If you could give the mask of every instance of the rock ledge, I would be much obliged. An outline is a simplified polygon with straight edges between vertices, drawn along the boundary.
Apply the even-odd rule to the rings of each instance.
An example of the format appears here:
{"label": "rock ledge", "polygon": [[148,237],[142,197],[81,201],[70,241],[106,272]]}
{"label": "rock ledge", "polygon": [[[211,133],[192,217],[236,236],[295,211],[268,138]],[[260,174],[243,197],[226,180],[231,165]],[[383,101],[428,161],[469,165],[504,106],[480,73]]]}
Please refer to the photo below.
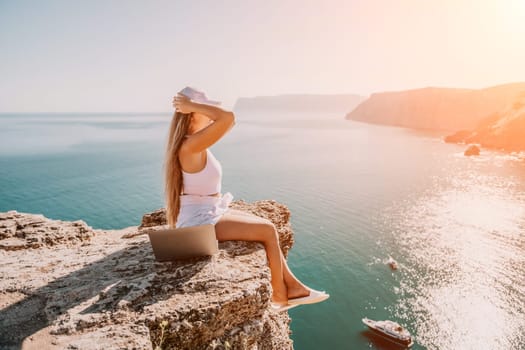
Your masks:
{"label": "rock ledge", "polygon": [[[117,230],[105,230],[93,229],[81,220],[72,222],[48,219],[42,215],[12,211],[0,213],[0,252],[1,256],[0,281],[0,348],[6,349],[155,349],[162,339],[161,349],[293,349],[289,326],[291,320],[287,313],[274,313],[269,308],[271,291],[270,274],[263,245],[257,242],[231,241],[219,243],[220,252],[214,256],[173,262],[156,262],[144,228],[165,224],[164,208],[144,215],[141,225]],[[250,204],[238,199],[230,206],[271,220],[277,227],[284,256],[294,243],[289,221],[290,213],[287,207],[272,200],[258,201]]]}

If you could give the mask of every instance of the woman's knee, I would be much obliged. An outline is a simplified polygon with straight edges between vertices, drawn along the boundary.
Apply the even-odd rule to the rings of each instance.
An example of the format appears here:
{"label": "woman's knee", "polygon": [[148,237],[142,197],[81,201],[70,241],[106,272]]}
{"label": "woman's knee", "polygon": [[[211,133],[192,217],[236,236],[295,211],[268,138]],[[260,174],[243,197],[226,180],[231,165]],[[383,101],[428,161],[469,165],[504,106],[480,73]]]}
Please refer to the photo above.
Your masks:
{"label": "woman's knee", "polygon": [[278,242],[279,239],[277,230],[275,224],[269,220],[265,219],[264,226],[265,241],[270,243],[275,242],[279,243]]}
{"label": "woman's knee", "polygon": [[261,218],[258,223],[253,225],[253,232],[260,242],[266,243],[272,243],[278,240],[278,236],[276,228],[274,224],[269,220]]}

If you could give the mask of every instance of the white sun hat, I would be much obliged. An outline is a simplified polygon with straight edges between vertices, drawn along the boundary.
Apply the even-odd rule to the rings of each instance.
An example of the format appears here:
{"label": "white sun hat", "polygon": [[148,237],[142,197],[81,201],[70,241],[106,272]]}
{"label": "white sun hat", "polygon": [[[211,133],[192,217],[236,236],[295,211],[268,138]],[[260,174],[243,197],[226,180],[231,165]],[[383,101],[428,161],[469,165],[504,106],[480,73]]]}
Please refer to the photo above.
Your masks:
{"label": "white sun hat", "polygon": [[190,86],[186,86],[186,87],[179,91],[179,93],[184,95],[196,102],[205,104],[214,105],[216,106],[221,105],[221,102],[219,101],[210,100],[203,91],[200,90],[196,88]]}

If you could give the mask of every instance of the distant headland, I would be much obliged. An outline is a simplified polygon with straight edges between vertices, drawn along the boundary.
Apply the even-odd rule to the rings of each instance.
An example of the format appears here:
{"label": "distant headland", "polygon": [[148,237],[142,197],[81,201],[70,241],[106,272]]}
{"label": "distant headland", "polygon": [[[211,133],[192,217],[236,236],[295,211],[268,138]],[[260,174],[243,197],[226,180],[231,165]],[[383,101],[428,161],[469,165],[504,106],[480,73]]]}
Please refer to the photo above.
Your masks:
{"label": "distant headland", "polygon": [[467,89],[430,87],[401,91],[375,93],[348,113],[345,118],[370,123],[405,127],[409,128],[442,131],[444,135],[453,134],[445,138],[445,142],[476,143],[484,147],[506,151],[525,151],[525,82],[520,82],[495,86],[482,89]]}
{"label": "distant headland", "polygon": [[281,94],[283,95],[267,96],[245,97],[238,98],[233,108],[236,111],[256,110],[259,111],[280,111],[303,112],[326,112],[345,113],[354,108],[367,98],[356,94],[328,94],[324,95],[318,94]]}

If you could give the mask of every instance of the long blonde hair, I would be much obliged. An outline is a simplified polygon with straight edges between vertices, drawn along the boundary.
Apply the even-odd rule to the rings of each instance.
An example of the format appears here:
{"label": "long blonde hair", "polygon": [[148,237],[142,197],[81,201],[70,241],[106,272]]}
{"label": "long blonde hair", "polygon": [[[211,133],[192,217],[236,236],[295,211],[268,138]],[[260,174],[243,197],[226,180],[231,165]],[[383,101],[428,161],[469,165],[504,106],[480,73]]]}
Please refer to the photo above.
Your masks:
{"label": "long blonde hair", "polygon": [[167,142],[164,167],[165,183],[166,217],[169,227],[175,227],[180,209],[180,197],[183,187],[183,180],[180,163],[178,155],[181,146],[188,131],[191,121],[191,113],[187,114],[181,113],[176,111],[173,116],[171,123]]}

